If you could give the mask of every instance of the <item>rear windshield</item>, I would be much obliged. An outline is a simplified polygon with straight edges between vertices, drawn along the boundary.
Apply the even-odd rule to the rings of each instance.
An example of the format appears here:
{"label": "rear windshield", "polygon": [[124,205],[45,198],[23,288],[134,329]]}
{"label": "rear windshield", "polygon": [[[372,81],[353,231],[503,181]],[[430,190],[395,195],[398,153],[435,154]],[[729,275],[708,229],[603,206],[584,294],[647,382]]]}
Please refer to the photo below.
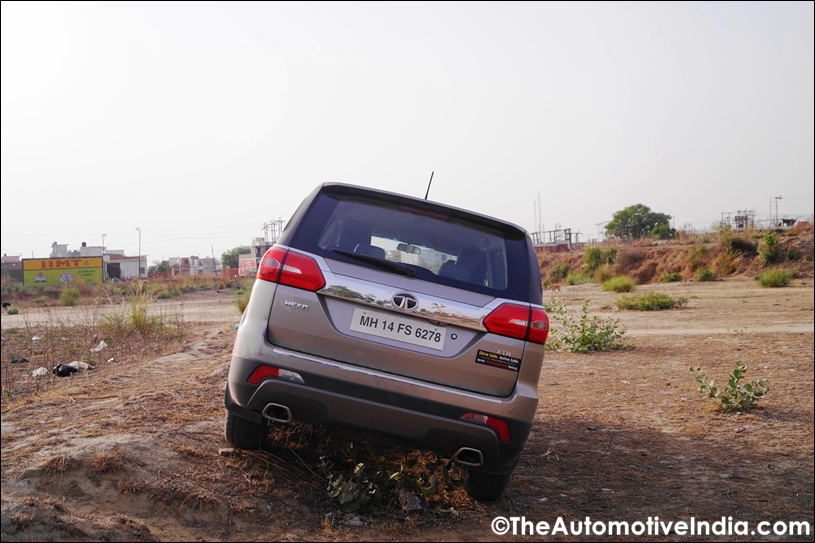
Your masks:
{"label": "rear windshield", "polygon": [[352,195],[333,194],[323,192],[317,198],[294,237],[292,245],[299,249],[333,259],[503,298],[528,301],[530,296],[526,238],[521,232],[502,231],[462,216],[460,212],[447,214],[442,211],[422,209],[409,201],[402,203]]}

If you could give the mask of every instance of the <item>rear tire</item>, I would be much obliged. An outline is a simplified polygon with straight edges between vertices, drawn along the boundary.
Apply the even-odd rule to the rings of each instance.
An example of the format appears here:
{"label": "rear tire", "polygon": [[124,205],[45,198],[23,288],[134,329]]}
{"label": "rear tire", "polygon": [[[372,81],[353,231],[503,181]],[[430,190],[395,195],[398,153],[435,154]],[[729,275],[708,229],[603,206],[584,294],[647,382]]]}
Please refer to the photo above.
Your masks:
{"label": "rear tire", "polygon": [[261,449],[262,441],[268,428],[265,419],[261,422],[255,422],[241,417],[231,412],[227,412],[227,416],[225,430],[225,437],[227,441],[235,447],[240,449],[257,450]]}
{"label": "rear tire", "polygon": [[470,468],[468,471],[468,476],[465,485],[465,489],[469,496],[479,501],[494,501],[500,498],[508,484],[511,474],[499,475],[480,472]]}

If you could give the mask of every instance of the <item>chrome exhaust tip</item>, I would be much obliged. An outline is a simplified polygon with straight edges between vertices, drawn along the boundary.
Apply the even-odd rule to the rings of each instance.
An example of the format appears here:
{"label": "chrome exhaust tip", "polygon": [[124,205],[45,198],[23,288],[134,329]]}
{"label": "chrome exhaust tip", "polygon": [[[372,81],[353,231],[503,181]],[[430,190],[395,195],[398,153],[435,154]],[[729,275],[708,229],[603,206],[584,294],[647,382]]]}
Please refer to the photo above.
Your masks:
{"label": "chrome exhaust tip", "polygon": [[483,465],[484,461],[482,452],[479,450],[467,447],[462,447],[453,455],[452,459],[457,463],[464,466],[475,467],[479,467]]}
{"label": "chrome exhaust tip", "polygon": [[288,407],[280,404],[269,403],[264,408],[262,412],[262,416],[270,421],[282,423],[291,423],[293,420],[292,413]]}

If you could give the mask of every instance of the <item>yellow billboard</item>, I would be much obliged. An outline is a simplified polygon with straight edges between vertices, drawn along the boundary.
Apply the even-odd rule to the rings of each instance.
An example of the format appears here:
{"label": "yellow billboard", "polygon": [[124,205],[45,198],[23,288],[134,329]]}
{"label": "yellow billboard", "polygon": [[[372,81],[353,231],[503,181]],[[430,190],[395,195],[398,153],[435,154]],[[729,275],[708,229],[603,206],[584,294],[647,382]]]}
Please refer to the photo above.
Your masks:
{"label": "yellow billboard", "polygon": [[22,259],[24,284],[28,286],[60,286],[69,284],[103,283],[103,257],[81,257],[74,258]]}

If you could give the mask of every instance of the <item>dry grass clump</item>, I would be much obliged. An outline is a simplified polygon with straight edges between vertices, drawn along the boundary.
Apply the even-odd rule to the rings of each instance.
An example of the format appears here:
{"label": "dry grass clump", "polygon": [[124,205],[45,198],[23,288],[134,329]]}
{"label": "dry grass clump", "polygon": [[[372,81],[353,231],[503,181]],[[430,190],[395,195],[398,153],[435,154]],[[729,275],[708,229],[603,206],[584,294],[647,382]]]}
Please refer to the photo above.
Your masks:
{"label": "dry grass clump", "polygon": [[147,483],[126,477],[119,480],[117,486],[117,491],[124,495],[134,495],[143,492],[147,487]]}
{"label": "dry grass clump", "polygon": [[121,454],[117,452],[101,452],[96,454],[92,462],[91,469],[98,473],[110,473],[120,470],[123,466],[123,462]]}
{"label": "dry grass clump", "polygon": [[65,455],[58,455],[51,458],[42,466],[42,470],[49,473],[62,474],[70,468],[71,462],[71,458]]}
{"label": "dry grass clump", "polygon": [[27,528],[32,522],[34,518],[33,514],[29,512],[25,511],[18,511],[9,516],[9,519],[14,526],[18,530],[23,530]]}

